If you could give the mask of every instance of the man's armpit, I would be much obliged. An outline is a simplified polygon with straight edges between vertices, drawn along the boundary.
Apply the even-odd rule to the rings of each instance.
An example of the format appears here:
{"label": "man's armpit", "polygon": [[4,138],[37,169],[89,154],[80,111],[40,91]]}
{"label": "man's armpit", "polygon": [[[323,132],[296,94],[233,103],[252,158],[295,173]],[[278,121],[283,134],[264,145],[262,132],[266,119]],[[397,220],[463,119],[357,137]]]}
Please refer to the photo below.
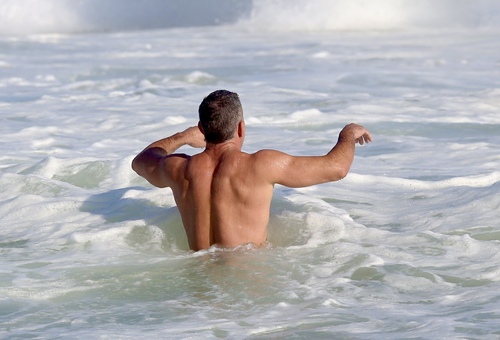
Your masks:
{"label": "man's armpit", "polygon": [[186,162],[189,160],[190,156],[183,154],[171,154],[166,156],[162,159],[161,170],[162,175],[163,179],[162,182],[164,182],[166,187],[170,187],[176,182],[180,181],[184,176],[183,169],[185,169]]}

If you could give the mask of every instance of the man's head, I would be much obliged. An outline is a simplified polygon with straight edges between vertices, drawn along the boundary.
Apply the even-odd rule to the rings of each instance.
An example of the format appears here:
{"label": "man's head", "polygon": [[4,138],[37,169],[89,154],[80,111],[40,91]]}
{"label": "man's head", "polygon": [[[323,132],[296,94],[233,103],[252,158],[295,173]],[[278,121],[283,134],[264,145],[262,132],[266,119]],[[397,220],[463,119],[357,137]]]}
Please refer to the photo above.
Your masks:
{"label": "man's head", "polygon": [[238,126],[238,124],[243,118],[243,109],[237,93],[224,90],[217,90],[208,95],[202,102],[199,107],[199,119],[207,143],[218,144],[226,141],[232,138]]}

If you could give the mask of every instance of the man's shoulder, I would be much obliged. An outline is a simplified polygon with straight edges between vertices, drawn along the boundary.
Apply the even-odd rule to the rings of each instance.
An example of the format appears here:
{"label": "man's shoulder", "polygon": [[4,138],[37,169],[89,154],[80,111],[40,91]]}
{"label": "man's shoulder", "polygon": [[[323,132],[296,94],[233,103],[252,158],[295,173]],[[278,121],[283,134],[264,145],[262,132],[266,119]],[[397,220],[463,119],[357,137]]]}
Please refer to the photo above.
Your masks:
{"label": "man's shoulder", "polygon": [[175,177],[180,172],[186,169],[185,165],[189,164],[194,157],[183,153],[173,153],[163,157],[163,168],[165,172],[170,174]]}
{"label": "man's shoulder", "polygon": [[167,169],[171,168],[175,168],[180,165],[184,164],[190,160],[193,157],[186,154],[180,153],[172,153],[174,154],[169,154],[164,156],[162,160],[164,165]]}
{"label": "man's shoulder", "polygon": [[283,157],[288,156],[284,153],[273,149],[262,149],[250,155],[254,164],[258,167],[263,167],[269,169],[269,165],[270,166],[274,164],[277,164],[283,161]]}
{"label": "man's shoulder", "polygon": [[273,159],[282,155],[284,155],[284,153],[273,149],[262,149],[252,154],[251,155],[251,156],[256,158],[257,159]]}

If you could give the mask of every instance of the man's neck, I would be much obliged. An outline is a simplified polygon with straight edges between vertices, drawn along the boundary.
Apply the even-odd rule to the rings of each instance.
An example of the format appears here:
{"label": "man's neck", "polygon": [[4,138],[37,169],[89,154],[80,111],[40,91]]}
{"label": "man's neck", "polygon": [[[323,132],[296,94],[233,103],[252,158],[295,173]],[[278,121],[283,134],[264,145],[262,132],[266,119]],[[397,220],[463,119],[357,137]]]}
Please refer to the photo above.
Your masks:
{"label": "man's neck", "polygon": [[237,138],[233,138],[229,140],[224,142],[215,144],[211,143],[206,143],[206,147],[204,152],[211,155],[218,156],[228,152],[239,151],[241,151],[242,146],[240,142]]}

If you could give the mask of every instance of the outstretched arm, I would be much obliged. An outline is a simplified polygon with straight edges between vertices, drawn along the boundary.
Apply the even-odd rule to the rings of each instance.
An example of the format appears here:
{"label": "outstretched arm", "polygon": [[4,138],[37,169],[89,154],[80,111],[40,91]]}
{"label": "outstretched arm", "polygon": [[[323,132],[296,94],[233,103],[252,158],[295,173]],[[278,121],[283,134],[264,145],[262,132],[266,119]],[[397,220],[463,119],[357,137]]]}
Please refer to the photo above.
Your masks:
{"label": "outstretched arm", "polygon": [[371,142],[372,138],[369,132],[362,126],[355,124],[349,124],[340,132],[338,141],[334,147],[324,156],[293,156],[283,153],[275,151],[266,151],[259,157],[263,157],[264,170],[271,182],[291,187],[303,187],[342,179],[347,175],[354,159],[355,149],[355,143],[362,144]]}
{"label": "outstretched arm", "polygon": [[[182,155],[171,155],[182,146],[187,145],[194,147],[204,147],[206,143],[203,135],[197,126],[194,126],[168,137],[157,141],[149,145],[141,152],[136,156],[132,162],[132,168],[141,176],[157,187],[164,187],[169,186],[169,172],[165,162],[170,158],[176,157],[179,161],[184,159],[188,156]],[[176,161],[172,159],[172,165],[174,170]]]}
{"label": "outstretched arm", "polygon": [[338,169],[339,178],[332,179],[336,180],[344,178],[348,173],[354,159],[355,151],[355,144],[365,145],[363,143],[369,143],[373,140],[370,134],[363,126],[352,123],[345,126],[339,135],[338,142],[326,156],[325,156],[334,167]]}

